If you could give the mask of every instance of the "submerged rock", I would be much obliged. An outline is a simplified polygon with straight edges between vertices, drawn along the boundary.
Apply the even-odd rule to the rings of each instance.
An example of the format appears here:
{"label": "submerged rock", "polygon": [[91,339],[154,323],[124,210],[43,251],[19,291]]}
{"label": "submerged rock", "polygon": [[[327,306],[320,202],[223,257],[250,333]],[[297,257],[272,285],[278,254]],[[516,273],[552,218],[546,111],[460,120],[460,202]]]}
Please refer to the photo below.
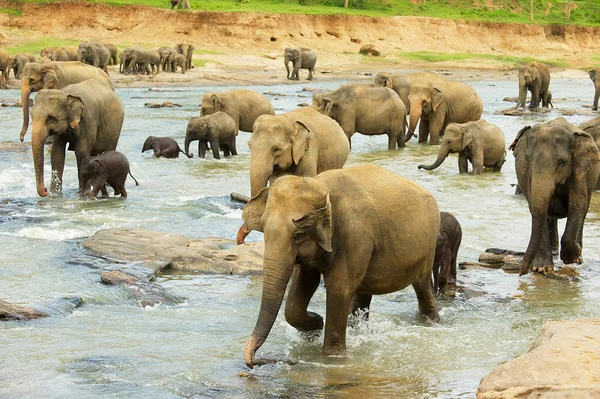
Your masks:
{"label": "submerged rock", "polygon": [[49,316],[49,314],[29,307],[25,307],[0,300],[0,321],[23,320],[30,320]]}
{"label": "submerged rock", "polygon": [[154,306],[161,303],[170,304],[182,303],[186,299],[168,293],[162,286],[149,282],[140,280],[135,276],[119,271],[108,271],[102,273],[101,278],[102,283],[109,285],[123,285],[127,287],[130,297],[139,302],[142,307],[150,306]]}
{"label": "submerged rock", "polygon": [[477,393],[477,399],[534,398],[595,398],[600,397],[600,344],[600,318],[550,322],[544,324],[539,335],[526,353],[497,367],[493,372],[482,378]]}
{"label": "submerged rock", "polygon": [[151,108],[164,108],[177,107],[181,107],[181,105],[176,103],[168,102],[159,103],[149,102],[151,103],[146,103],[145,102],[144,107]]}

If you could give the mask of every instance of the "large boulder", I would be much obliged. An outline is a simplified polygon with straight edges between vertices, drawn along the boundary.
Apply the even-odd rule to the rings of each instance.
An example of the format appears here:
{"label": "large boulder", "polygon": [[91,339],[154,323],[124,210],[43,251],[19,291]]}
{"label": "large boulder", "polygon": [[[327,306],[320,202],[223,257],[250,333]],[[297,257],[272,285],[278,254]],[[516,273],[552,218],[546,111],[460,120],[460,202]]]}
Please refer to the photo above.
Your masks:
{"label": "large boulder", "polygon": [[31,308],[18,305],[10,303],[0,300],[0,321],[21,320],[30,320],[49,316],[47,313]]}
{"label": "large boulder", "polygon": [[477,393],[477,399],[535,398],[540,399],[577,398],[600,398],[600,333],[600,318],[570,321],[549,322],[544,325],[539,335],[526,353],[497,367],[493,372],[482,378]]}

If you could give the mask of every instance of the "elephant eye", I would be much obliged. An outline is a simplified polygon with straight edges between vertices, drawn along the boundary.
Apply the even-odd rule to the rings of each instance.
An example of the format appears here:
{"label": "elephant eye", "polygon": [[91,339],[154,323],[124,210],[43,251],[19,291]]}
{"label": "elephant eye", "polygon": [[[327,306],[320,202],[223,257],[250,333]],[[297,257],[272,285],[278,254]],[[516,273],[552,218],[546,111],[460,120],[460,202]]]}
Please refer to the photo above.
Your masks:
{"label": "elephant eye", "polygon": [[297,232],[294,237],[294,240],[297,241],[301,241],[305,239],[306,238],[306,234],[303,232]]}
{"label": "elephant eye", "polygon": [[56,122],[57,119],[53,116],[49,115],[46,119],[46,123],[52,123]]}
{"label": "elephant eye", "polygon": [[560,165],[561,167],[566,165],[567,164],[566,160],[562,159],[559,159],[558,163],[559,167]]}
{"label": "elephant eye", "polygon": [[278,147],[274,147],[272,150],[272,153],[276,155],[280,153],[281,153],[282,149]]}

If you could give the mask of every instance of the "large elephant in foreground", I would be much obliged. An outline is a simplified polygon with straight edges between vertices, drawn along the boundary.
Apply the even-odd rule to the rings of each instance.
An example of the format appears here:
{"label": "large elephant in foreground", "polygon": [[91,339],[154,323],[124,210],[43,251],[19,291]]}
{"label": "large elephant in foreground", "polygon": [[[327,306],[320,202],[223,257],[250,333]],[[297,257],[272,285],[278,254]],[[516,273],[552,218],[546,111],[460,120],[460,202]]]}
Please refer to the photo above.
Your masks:
{"label": "large elephant in foreground", "polygon": [[113,84],[109,77],[104,71],[89,65],[76,61],[66,61],[63,62],[29,63],[25,65],[21,75],[21,98],[23,113],[23,123],[20,138],[21,142],[23,141],[29,125],[29,99],[31,92],[37,92],[43,89],[60,89],[68,85],[81,82],[90,79],[95,79],[111,89],[114,90]]}
{"label": "large elephant in foreground", "polygon": [[351,144],[351,137],[356,132],[368,135],[377,135],[386,134],[388,138],[388,149],[405,146],[406,116],[406,108],[398,95],[393,90],[371,84],[347,84],[334,91],[326,93],[316,93],[313,97],[312,107],[335,120],[339,123]]}
{"label": "large elephant in foreground", "polygon": [[550,73],[548,68],[546,65],[536,62],[532,62],[519,68],[518,74],[519,86],[519,92],[518,103],[515,108],[525,108],[526,98],[528,89],[531,93],[531,99],[529,108],[537,109],[541,100],[543,107],[549,107],[547,92],[549,88],[550,78]]}
{"label": "large elephant in foreground", "polygon": [[346,332],[349,313],[369,309],[372,296],[395,292],[412,284],[417,296],[420,313],[435,321],[440,320],[431,287],[431,275],[440,223],[440,216],[437,204],[432,195],[416,183],[377,166],[366,164],[348,168],[326,171],[314,177],[285,176],[277,179],[270,188],[265,188],[245,206],[242,217],[250,228],[264,232],[265,246],[263,267],[264,275],[261,307],[253,333],[247,341],[244,352],[245,363],[250,367],[263,363],[255,358],[255,353],[267,339],[281,306],[288,282],[292,278],[285,308],[285,318],[289,324],[301,331],[319,330],[323,328],[323,317],[306,309],[324,275],[326,294],[326,319],[323,349],[324,355],[341,355],[346,350]]}
{"label": "large elephant in foreground", "polygon": [[567,218],[566,228],[561,239],[560,258],[566,264],[581,261],[583,227],[592,194],[600,173],[600,152],[593,138],[561,117],[545,123],[527,126],[520,130],[509,148],[513,150],[518,184],[528,202],[532,220],[531,236],[522,264],[520,274],[527,274],[530,268],[539,273],[553,270],[553,252],[558,250],[557,218]]}
{"label": "large elephant in foreground", "polygon": [[483,172],[484,167],[493,168],[494,171],[500,171],[505,161],[506,152],[505,149],[505,138],[503,132],[498,126],[491,124],[481,118],[480,120],[462,124],[452,123],[447,126],[446,131],[443,137],[436,161],[430,165],[418,165],[419,169],[431,170],[440,166],[449,154],[454,153],[459,153],[458,161],[459,173],[468,173],[468,161],[473,165],[473,174],[479,174]]}
{"label": "large elephant in foreground", "polygon": [[475,90],[469,85],[454,81],[442,81],[434,84],[421,82],[412,84],[408,99],[410,104],[409,131],[406,141],[410,139],[416,128],[417,123],[420,118],[418,142],[425,143],[429,136],[430,144],[435,145],[439,144],[439,139],[444,133],[446,126],[451,123],[462,123],[479,120],[483,110],[482,100]]}
{"label": "large elephant in foreground", "polygon": [[[578,127],[587,133],[591,135],[600,149],[600,116],[591,120],[581,123]],[[600,190],[600,177],[597,183],[596,182],[595,190]]]}
{"label": "large elephant in foreground", "polygon": [[593,102],[592,109],[597,111],[598,109],[598,103],[600,96],[600,67],[599,69],[595,69],[588,71],[590,78],[594,84],[595,90],[594,98]]}
{"label": "large elephant in foreground", "polygon": [[408,96],[410,92],[410,89],[413,83],[429,83],[434,84],[441,81],[447,81],[441,76],[433,73],[423,72],[415,72],[415,73],[395,75],[387,73],[378,73],[375,78],[374,84],[392,89],[397,93],[405,105],[407,114],[410,114],[410,103],[408,100]]}
{"label": "large elephant in foreground", "polygon": [[62,189],[62,177],[64,169],[66,146],[75,151],[78,169],[80,194],[84,194],[86,190],[85,181],[81,174],[81,163],[87,156],[100,154],[106,151],[115,150],[119,139],[124,118],[124,107],[116,93],[104,84],[95,79],[90,79],[83,82],[66,86],[60,90],[52,89],[41,90],[36,97],[35,104],[32,110],[32,147],[37,193],[44,198],[49,193],[44,184],[44,144],[49,135],[54,136],[51,152],[51,162],[52,178],[51,189],[53,193],[60,193]]}
{"label": "large elephant in foreground", "polygon": [[[253,134],[248,144],[251,152],[250,173],[251,197],[256,196],[268,183],[272,183],[280,176],[288,174],[311,177],[326,170],[342,168],[347,159],[350,150],[348,141],[342,129],[332,120],[309,107],[304,107],[278,116],[263,115],[255,121]],[[243,243],[245,237],[249,234],[250,230],[244,224],[237,233],[237,244]]]}
{"label": "large elephant in foreground", "polygon": [[232,117],[236,125],[236,132],[240,130],[247,132],[252,132],[254,123],[257,118],[262,115],[275,115],[272,104],[266,97],[259,93],[250,90],[242,89],[237,89],[217,93],[213,92],[208,92],[203,95],[201,105],[200,116],[210,115],[220,111],[222,111]]}
{"label": "large elephant in foreground", "polygon": [[[284,61],[287,73],[287,79],[295,80],[299,80],[299,69],[308,69],[309,73],[307,80],[313,80],[313,72],[316,64],[317,58],[315,51],[307,48],[286,48],[284,52]],[[290,75],[289,62],[293,62],[293,69]]]}

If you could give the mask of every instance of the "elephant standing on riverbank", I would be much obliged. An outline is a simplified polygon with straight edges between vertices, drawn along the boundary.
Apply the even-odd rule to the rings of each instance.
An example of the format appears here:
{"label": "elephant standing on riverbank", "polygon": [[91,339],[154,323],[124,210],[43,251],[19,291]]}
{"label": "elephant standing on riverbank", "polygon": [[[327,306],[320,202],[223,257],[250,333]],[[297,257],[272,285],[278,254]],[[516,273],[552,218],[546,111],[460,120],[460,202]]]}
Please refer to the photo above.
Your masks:
{"label": "elephant standing on riverbank", "polygon": [[[180,43],[175,46],[175,50],[180,54],[184,56],[186,61],[185,62],[185,70],[189,70],[189,69],[193,68],[192,60],[193,54],[194,49],[195,51],[195,47],[193,44],[185,43]],[[175,72],[175,68],[174,70],[171,72]]]}
{"label": "elephant standing on riverbank", "polygon": [[418,142],[423,144],[429,138],[431,145],[437,145],[448,124],[453,123],[464,123],[479,120],[483,110],[482,100],[475,90],[469,85],[454,81],[441,81],[434,84],[418,82],[412,84],[408,98],[410,104],[409,129],[406,141],[410,139],[420,118]]}
{"label": "elephant standing on riverbank", "polygon": [[220,150],[224,151],[224,156],[237,155],[236,142],[237,131],[234,120],[230,116],[223,112],[217,112],[217,113],[200,117],[193,118],[189,121],[186,129],[185,148],[185,153],[190,159],[193,155],[189,150],[190,143],[195,140],[199,140],[198,147],[198,153],[200,158],[204,158],[208,147],[209,142],[215,159],[220,159]]}
{"label": "elephant standing on riverbank", "polygon": [[157,51],[159,53],[162,70],[165,72],[172,72],[170,66],[168,59],[170,54],[177,54],[177,50],[167,46],[162,46],[164,47],[160,47]]}
{"label": "elephant standing on riverbank", "polygon": [[[309,73],[307,80],[313,80],[313,73],[317,60],[317,56],[314,50],[306,48],[286,48],[284,52],[284,61],[287,73],[287,79],[294,80],[299,80],[299,69],[308,69]],[[290,75],[289,62],[293,62],[293,69]]]}
{"label": "elephant standing on riverbank", "polygon": [[41,90],[36,97],[32,113],[32,148],[38,196],[46,197],[48,192],[44,185],[44,143],[49,136],[54,136],[51,152],[52,179],[51,191],[59,194],[62,190],[62,179],[65,161],[66,146],[75,151],[79,177],[79,188],[81,195],[86,192],[85,182],[81,174],[81,163],[87,156],[100,154],[106,151],[115,150],[119,139],[124,118],[124,107],[118,96],[112,89],[95,79],[90,79],[83,82],[66,86],[60,90],[50,89]]}
{"label": "elephant standing on riverbank", "polygon": [[334,91],[326,93],[316,93],[313,97],[312,107],[338,122],[348,138],[350,145],[352,135],[357,132],[367,135],[377,135],[384,134],[388,135],[388,149],[392,150],[397,147],[405,147],[406,115],[406,107],[395,91],[390,89],[370,84],[347,84]]}
{"label": "elephant standing on riverbank", "polygon": [[110,89],[115,90],[112,82],[107,74],[98,68],[75,61],[55,62],[31,63],[26,64],[23,70],[21,78],[21,98],[23,114],[23,123],[19,141],[23,142],[29,123],[29,97],[32,92],[37,92],[43,89],[61,89],[68,85],[81,82],[90,79],[96,79]]}
{"label": "elephant standing on riverbank", "polygon": [[106,46],[102,44],[98,43],[83,43],[79,45],[77,52],[77,60],[86,64],[92,65],[101,69],[108,74],[107,66],[109,65],[110,58],[110,53]]}
{"label": "elephant standing on riverbank", "polygon": [[550,76],[549,68],[545,65],[537,62],[532,62],[519,68],[518,76],[519,84],[519,92],[518,103],[515,109],[521,108],[525,108],[526,97],[528,89],[531,93],[531,100],[528,108],[537,109],[541,100],[543,107],[548,107],[548,97],[546,93],[549,90]]}
{"label": "elephant standing on riverbank", "polygon": [[441,81],[447,81],[441,76],[433,73],[423,72],[415,72],[415,73],[395,75],[392,75],[388,73],[378,73],[375,78],[374,84],[380,86],[389,88],[395,91],[406,106],[407,115],[410,114],[410,103],[408,99],[408,96],[410,92],[411,85],[414,83],[429,83],[434,84]]}
{"label": "elephant standing on riverbank", "polygon": [[595,69],[588,71],[590,78],[594,84],[595,90],[594,98],[593,102],[592,109],[596,111],[598,110],[598,103],[600,96],[600,67],[599,69]]}
{"label": "elephant standing on riverbank", "polygon": [[498,126],[491,124],[481,118],[479,121],[463,123],[463,124],[452,123],[447,126],[445,133],[442,139],[437,159],[432,165],[418,165],[419,169],[431,170],[439,167],[450,153],[459,153],[458,159],[459,173],[468,173],[468,161],[473,165],[473,174],[478,174],[482,173],[484,167],[489,167],[496,171],[500,171],[505,161],[506,152],[505,147],[505,138],[502,131]]}
{"label": "elephant standing on riverbank", "polygon": [[307,310],[310,301],[319,286],[322,274],[325,280],[326,300],[326,319],[323,349],[324,355],[343,355],[346,349],[346,332],[349,312],[368,311],[372,296],[395,292],[412,284],[419,303],[419,312],[433,321],[440,320],[431,286],[432,267],[440,224],[439,209],[433,196],[418,184],[370,163],[343,169],[330,170],[313,177],[284,176],[276,180],[270,188],[265,188],[245,206],[242,217],[249,228],[264,232],[265,246],[263,268],[264,272],[262,302],[256,325],[244,348],[244,358],[248,368],[263,362],[255,358],[255,353],[267,339],[281,306],[286,289],[291,278],[285,310],[286,322],[300,331],[323,330],[323,317]]}
{"label": "elephant standing on riverbank", "polygon": [[262,115],[275,115],[272,104],[266,97],[259,93],[250,90],[242,89],[236,89],[217,93],[213,92],[208,92],[203,95],[201,105],[200,116],[210,115],[220,111],[222,111],[229,115],[234,121],[236,125],[236,131],[252,132],[254,123],[257,118]]}
{"label": "elephant standing on riverbank", "polygon": [[182,74],[186,74],[185,73],[187,69],[187,61],[185,56],[181,54],[170,54],[168,57],[168,62],[170,66],[170,71],[175,73],[176,72],[178,67],[181,67]]}
{"label": "elephant standing on riverbank", "polygon": [[566,228],[561,239],[560,258],[566,264],[581,261],[582,239],[584,223],[592,193],[600,175],[600,152],[593,138],[582,130],[572,125],[561,117],[548,122],[525,127],[519,131],[515,139],[509,148],[513,150],[518,184],[528,202],[532,220],[531,234],[528,247],[522,262],[521,275],[528,273],[530,269],[539,272],[547,272],[553,269],[553,252],[558,250],[558,241],[557,218],[567,218]]}
{"label": "elephant standing on riverbank", "polygon": [[117,60],[118,52],[118,48],[114,44],[108,43],[101,43],[108,49],[109,53],[109,65],[116,65],[118,64]]}

